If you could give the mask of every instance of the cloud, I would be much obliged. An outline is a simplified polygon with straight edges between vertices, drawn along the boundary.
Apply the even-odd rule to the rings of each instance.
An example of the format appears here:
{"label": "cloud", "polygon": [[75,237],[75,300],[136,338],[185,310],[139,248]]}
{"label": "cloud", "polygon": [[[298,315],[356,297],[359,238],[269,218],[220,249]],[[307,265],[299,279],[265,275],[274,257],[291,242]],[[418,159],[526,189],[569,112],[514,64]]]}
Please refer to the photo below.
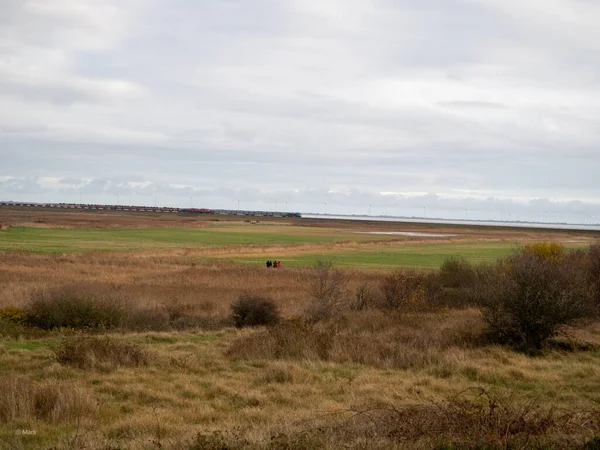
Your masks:
{"label": "cloud", "polygon": [[[39,178],[113,180],[109,187],[89,186],[91,195],[113,199],[115,186],[133,195],[142,192],[185,197],[193,189],[208,190],[217,202],[234,203],[241,193],[253,192],[257,203],[271,192],[300,192],[315,196],[311,208],[320,208],[328,192],[354,192],[339,199],[346,211],[365,211],[366,195],[380,201],[380,192],[436,193],[439,198],[429,206],[445,212],[469,208],[469,198],[524,202],[539,198],[563,203],[578,200],[591,209],[600,196],[595,167],[600,167],[600,91],[600,66],[597,62],[600,8],[595,2],[582,0],[533,0],[529,2],[482,0],[364,1],[318,0],[258,1],[125,0],[91,1],[0,1],[0,177],[34,180]],[[56,192],[45,185],[41,187],[55,195],[71,196],[68,186]],[[149,183],[146,190],[126,184],[128,180]]]}

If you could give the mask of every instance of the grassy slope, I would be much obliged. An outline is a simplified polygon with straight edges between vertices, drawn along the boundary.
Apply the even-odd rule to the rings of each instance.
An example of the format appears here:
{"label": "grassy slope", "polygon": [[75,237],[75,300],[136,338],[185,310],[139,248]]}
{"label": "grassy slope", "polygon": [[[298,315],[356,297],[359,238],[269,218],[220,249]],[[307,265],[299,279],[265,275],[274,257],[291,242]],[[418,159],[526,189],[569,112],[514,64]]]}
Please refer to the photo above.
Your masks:
{"label": "grassy slope", "polygon": [[[199,432],[250,427],[253,438],[269,440],[269,432],[283,428],[310,428],[305,419],[327,419],[328,414],[386,404],[400,405],[428,403],[476,386],[503,393],[507,388],[520,399],[532,399],[543,407],[587,408],[600,400],[600,360],[597,352],[575,353],[552,352],[533,358],[495,347],[476,349],[450,349],[429,365],[399,370],[355,364],[311,361],[238,360],[224,355],[224,351],[238,338],[255,331],[226,330],[219,332],[156,333],[117,335],[118,339],[143,345],[153,353],[152,363],[147,369],[120,368],[112,372],[72,369],[53,362],[50,348],[57,340],[39,341],[26,346],[7,341],[0,349],[0,376],[27,374],[28,379],[45,382],[67,380],[75,386],[88,388],[99,402],[98,414],[83,424],[82,437],[91,447],[110,438],[115,445],[137,448],[136,442],[148,442],[160,434],[162,444],[169,448],[173,443]],[[0,425],[0,441],[11,442],[15,448],[34,448],[48,445],[74,435],[74,427],[38,422],[21,425],[26,429],[36,429],[36,436],[15,436],[14,425]]]}

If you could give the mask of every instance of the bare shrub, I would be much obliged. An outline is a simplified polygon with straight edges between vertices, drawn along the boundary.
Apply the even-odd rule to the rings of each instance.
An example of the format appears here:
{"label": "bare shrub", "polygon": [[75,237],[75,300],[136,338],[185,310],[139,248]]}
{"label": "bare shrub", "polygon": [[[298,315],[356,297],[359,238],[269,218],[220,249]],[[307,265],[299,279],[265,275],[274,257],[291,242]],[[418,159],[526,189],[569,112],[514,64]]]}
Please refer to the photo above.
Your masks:
{"label": "bare shrub", "polygon": [[273,325],[279,321],[279,315],[277,307],[275,303],[272,299],[247,293],[243,293],[231,306],[231,310],[232,318],[236,327],[240,328],[250,326]]}
{"label": "bare shrub", "polygon": [[90,392],[77,387],[70,383],[64,383],[53,382],[37,385],[22,377],[6,376],[0,378],[0,421],[5,423],[18,422],[29,422],[37,419],[54,423],[89,417],[96,411],[96,403]]}
{"label": "bare shrub", "polygon": [[588,267],[587,269],[590,283],[592,287],[595,300],[597,307],[600,308],[600,242],[596,242],[589,247],[587,251],[587,263]]}
{"label": "bare shrub", "polygon": [[358,311],[364,310],[371,307],[375,306],[377,302],[377,294],[374,288],[369,284],[363,283],[355,290],[354,297],[350,299],[348,305],[351,310]]}
{"label": "bare shrub", "polygon": [[392,404],[377,404],[372,407],[358,408],[326,414],[298,424],[285,424],[270,431],[270,439],[266,445],[242,429],[219,431],[209,434],[198,434],[195,441],[189,446],[189,450],[210,449],[280,449],[299,450],[307,448],[324,449],[406,449],[421,448],[450,449],[497,449],[534,448],[595,449],[598,439],[594,437],[600,430],[600,416],[597,410],[565,411],[540,406],[533,401],[522,401],[509,392],[494,394],[480,388],[471,388],[443,400],[422,405],[396,406]]}
{"label": "bare shrub", "polygon": [[489,327],[491,338],[497,342],[508,343],[529,350],[539,350],[546,340],[555,335],[561,325],[572,324],[578,319],[592,317],[597,313],[586,274],[575,257],[567,255],[558,259],[552,252],[551,257],[543,256],[525,250],[515,254],[506,260],[489,267],[485,273],[484,288],[479,293],[485,319]]}
{"label": "bare shrub", "polygon": [[[600,429],[599,411],[570,412],[540,407],[532,401],[519,401],[510,393],[492,394],[481,388],[472,388],[444,400],[428,405],[419,406],[397,407],[390,405],[357,411],[338,428],[333,432],[343,435],[359,435],[375,442],[387,437],[392,443],[407,442],[428,442],[436,448],[525,448],[534,443],[542,446],[552,442],[552,438],[547,436],[554,432],[569,436],[577,436],[580,440],[582,435],[592,435]],[[579,449],[583,442],[572,443],[566,438],[562,445]]]}
{"label": "bare shrub", "polygon": [[307,279],[308,285],[308,292],[311,297],[312,302],[307,309],[306,313],[309,320],[315,322],[328,319],[336,309],[341,309],[342,303],[344,298],[347,294],[346,290],[350,279],[350,274],[339,269],[334,268],[333,263],[329,261],[318,261],[313,267],[310,272]]}
{"label": "bare shrub", "polygon": [[96,337],[77,336],[65,339],[59,346],[54,349],[56,359],[60,364],[68,365],[82,369],[96,369],[109,370],[121,366],[138,366],[147,364],[149,358],[147,353],[138,346],[131,344],[114,340],[107,337],[100,338]]}
{"label": "bare shrub", "polygon": [[380,284],[380,290],[382,295],[383,307],[390,309],[408,309],[417,307],[425,302],[425,287],[427,274],[411,271],[398,270],[386,275],[382,280]]}
{"label": "bare shrub", "polygon": [[25,307],[27,324],[47,330],[62,328],[89,329],[109,329],[119,327],[125,314],[125,307],[124,300],[113,293],[107,292],[93,292],[86,286],[71,285],[58,288],[36,291],[32,293],[29,304]]}

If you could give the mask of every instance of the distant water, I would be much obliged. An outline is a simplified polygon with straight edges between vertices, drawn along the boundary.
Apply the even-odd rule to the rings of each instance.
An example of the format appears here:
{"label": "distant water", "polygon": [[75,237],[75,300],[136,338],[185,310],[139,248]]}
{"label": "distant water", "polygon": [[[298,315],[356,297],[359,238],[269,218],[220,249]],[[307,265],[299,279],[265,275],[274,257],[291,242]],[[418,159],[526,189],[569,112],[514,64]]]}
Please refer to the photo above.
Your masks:
{"label": "distant water", "polygon": [[448,237],[457,236],[454,234],[439,234],[433,233],[411,232],[405,232],[393,231],[389,232],[381,231],[373,231],[369,232],[357,232],[357,234],[381,235],[396,235],[416,237]]}
{"label": "distant water", "polygon": [[523,222],[493,221],[459,220],[436,219],[414,218],[370,216],[358,216],[311,214],[304,214],[303,212],[302,217],[307,218],[344,220],[367,221],[432,224],[459,225],[472,225],[481,226],[504,227],[536,228],[551,229],[575,230],[584,231],[600,231],[600,224],[589,225],[581,224],[547,223]]}

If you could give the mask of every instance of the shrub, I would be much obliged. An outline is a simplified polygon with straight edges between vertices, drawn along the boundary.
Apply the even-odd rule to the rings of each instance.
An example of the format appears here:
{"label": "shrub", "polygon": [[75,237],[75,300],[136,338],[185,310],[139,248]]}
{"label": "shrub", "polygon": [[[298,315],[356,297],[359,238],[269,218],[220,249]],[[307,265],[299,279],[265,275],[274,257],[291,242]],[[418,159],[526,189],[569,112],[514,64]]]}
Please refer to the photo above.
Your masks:
{"label": "shrub", "polygon": [[422,273],[402,271],[399,270],[386,275],[381,282],[380,287],[383,303],[383,307],[390,309],[409,308],[413,308],[424,302],[425,298],[425,287],[427,275]]}
{"label": "shrub", "polygon": [[273,325],[279,321],[279,313],[276,305],[272,299],[267,298],[246,293],[243,293],[231,306],[232,316],[235,326],[239,328],[249,326]]}
{"label": "shrub", "polygon": [[82,369],[95,369],[97,368],[106,370],[121,366],[135,366],[146,365],[148,362],[148,356],[146,352],[138,346],[123,342],[116,341],[107,337],[101,338],[93,337],[79,336],[66,339],[54,350],[56,359],[60,364],[68,365]]}
{"label": "shrub", "polygon": [[329,318],[332,314],[335,308],[339,308],[343,299],[346,294],[346,289],[350,279],[350,274],[335,268],[330,261],[318,261],[308,275],[308,292],[312,299],[312,303],[307,310],[307,315],[310,321],[315,322]]}
{"label": "shrub", "polygon": [[553,242],[539,242],[537,243],[529,244],[522,247],[523,248],[519,251],[524,254],[535,256],[541,259],[552,260],[560,260],[565,254],[563,245]]}
{"label": "shrub", "polygon": [[580,269],[580,263],[567,255],[561,258],[549,257],[544,252],[541,256],[534,252],[522,251],[482,272],[484,289],[479,290],[484,317],[489,327],[491,337],[496,341],[502,343],[509,343],[529,350],[540,349],[545,341],[556,334],[561,325],[573,323],[575,320],[592,316],[596,311],[586,273]]}
{"label": "shrub", "polygon": [[592,287],[595,300],[597,307],[600,308],[600,242],[592,244],[588,249],[587,254],[587,270],[589,278],[589,281]]}
{"label": "shrub", "polygon": [[8,306],[0,309],[0,320],[4,320],[19,324],[23,324],[26,319],[26,313],[22,309],[12,306]]}
{"label": "shrub", "polygon": [[440,280],[444,288],[452,288],[456,289],[463,288],[469,288],[475,283],[476,277],[476,272],[472,264],[462,257],[449,257],[444,260],[439,270]]}
{"label": "shrub", "polygon": [[358,311],[364,310],[375,305],[376,301],[376,293],[372,286],[368,284],[364,283],[359,286],[356,290],[353,298],[349,300],[349,306],[351,310]]}
{"label": "shrub", "polygon": [[68,286],[49,290],[41,290],[34,292],[31,296],[30,302],[25,309],[27,324],[47,330],[59,328],[90,329],[107,329],[119,327],[125,314],[125,310],[122,299],[107,293],[96,294],[87,290],[85,286]]}
{"label": "shrub", "polygon": [[20,422],[25,423],[38,419],[55,423],[63,421],[88,417],[96,410],[96,403],[90,393],[74,386],[70,383],[63,383],[53,382],[37,385],[22,377],[6,376],[0,378],[0,419],[0,423]]}
{"label": "shrub", "polygon": [[195,441],[189,445],[188,450],[247,449],[287,450],[344,448],[353,449],[431,449],[512,449],[521,448],[552,449],[557,448],[594,450],[599,448],[600,438],[592,438],[600,429],[598,410],[564,411],[543,407],[531,401],[522,401],[509,393],[496,395],[479,388],[472,388],[448,398],[422,405],[409,405],[377,404],[329,414],[312,419],[307,427],[305,420],[298,424],[285,424],[269,428],[270,438],[266,445],[242,428],[209,434],[198,434]]}

